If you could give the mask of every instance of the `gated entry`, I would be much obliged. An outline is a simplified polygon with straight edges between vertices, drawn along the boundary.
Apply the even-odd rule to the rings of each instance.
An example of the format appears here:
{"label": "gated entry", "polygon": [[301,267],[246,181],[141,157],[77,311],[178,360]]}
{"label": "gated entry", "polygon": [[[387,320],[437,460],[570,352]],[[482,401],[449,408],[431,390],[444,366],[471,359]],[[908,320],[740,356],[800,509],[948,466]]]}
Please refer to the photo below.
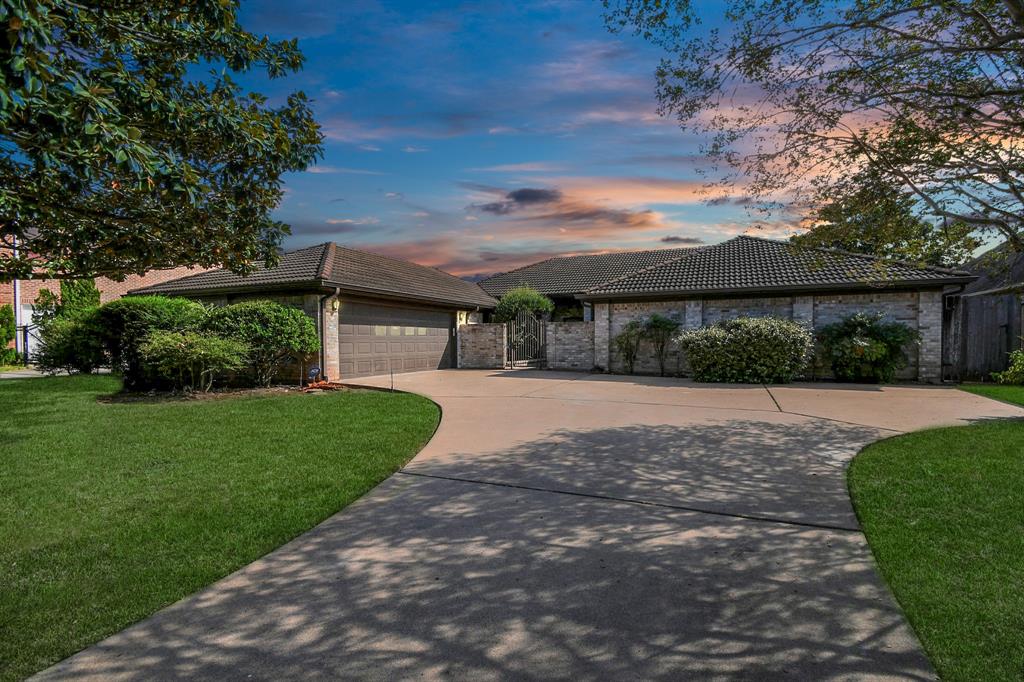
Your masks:
{"label": "gated entry", "polygon": [[527,311],[520,311],[515,318],[507,323],[507,366],[511,368],[533,366],[543,367],[546,360],[546,326],[544,321]]}

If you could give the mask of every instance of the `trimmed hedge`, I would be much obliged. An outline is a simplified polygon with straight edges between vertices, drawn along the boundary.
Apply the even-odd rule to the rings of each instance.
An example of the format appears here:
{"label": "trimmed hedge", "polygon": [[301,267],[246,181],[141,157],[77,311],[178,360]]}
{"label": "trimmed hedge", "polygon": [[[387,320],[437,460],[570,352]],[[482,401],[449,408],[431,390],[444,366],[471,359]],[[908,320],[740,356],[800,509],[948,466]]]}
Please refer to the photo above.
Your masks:
{"label": "trimmed hedge", "polygon": [[135,391],[166,387],[166,382],[145,359],[142,352],[142,346],[153,331],[196,331],[201,328],[209,314],[208,307],[189,299],[159,296],[131,296],[112,301],[100,307],[96,313],[97,330],[101,343],[109,358],[111,368],[121,374],[125,389]]}
{"label": "trimmed hedge", "polygon": [[300,310],[269,301],[251,301],[213,309],[203,327],[208,331],[244,342],[249,348],[249,367],[253,380],[258,385],[268,387],[288,362],[305,359],[320,349],[319,337],[313,320]]}
{"label": "trimmed hedge", "polygon": [[40,345],[31,359],[40,370],[53,374],[61,371],[88,374],[108,364],[108,358],[103,342],[103,335],[98,326],[98,308],[81,310],[74,314],[58,315],[41,322],[39,328]]}
{"label": "trimmed hedge", "polygon": [[249,347],[243,342],[218,336],[214,334],[190,331],[183,332],[163,331],[158,330],[150,333],[141,347],[142,356],[160,376],[171,383],[175,389],[191,391],[209,391],[216,377],[246,367]]}
{"label": "trimmed hedge", "polygon": [[694,379],[703,382],[756,383],[788,383],[804,370],[813,347],[813,337],[807,329],[794,321],[772,317],[756,318],[743,317],[684,332],[676,338],[688,360]]}

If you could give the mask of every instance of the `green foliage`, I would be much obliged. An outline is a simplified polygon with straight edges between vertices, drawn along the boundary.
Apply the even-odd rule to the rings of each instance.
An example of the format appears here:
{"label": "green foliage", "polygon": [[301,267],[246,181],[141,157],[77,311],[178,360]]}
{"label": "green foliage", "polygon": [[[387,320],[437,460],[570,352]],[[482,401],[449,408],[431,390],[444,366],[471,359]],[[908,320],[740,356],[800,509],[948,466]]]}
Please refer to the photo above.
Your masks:
{"label": "green foliage", "polygon": [[314,322],[300,310],[269,301],[251,301],[213,309],[204,328],[218,334],[245,342],[250,348],[249,363],[253,379],[257,385],[269,386],[288,362],[306,358],[320,349],[319,340]]}
{"label": "green foliage", "polygon": [[[918,214],[916,201],[913,195],[874,173],[869,172],[838,180],[836,198],[817,209],[811,230],[791,238],[795,244],[813,247],[828,247],[922,265],[953,267],[966,262],[981,243],[974,234],[974,228],[962,222],[936,223],[924,220]],[[881,273],[884,277],[884,263],[880,262]]]}
{"label": "green foliage", "polygon": [[208,315],[208,308],[189,299],[158,296],[132,296],[109,302],[98,309],[95,328],[100,344],[106,351],[113,369],[121,373],[125,389],[133,391],[145,390],[160,386],[160,376],[145,361],[141,349],[148,335],[155,331],[196,331],[203,325]]}
{"label": "green foliage", "polygon": [[37,331],[40,341],[39,347],[31,359],[39,369],[50,374],[61,372],[89,374],[108,363],[106,351],[103,341],[103,335],[98,323],[98,308],[80,310],[74,314],[64,314],[42,321]]}
{"label": "green foliage", "polygon": [[622,360],[626,366],[627,373],[634,373],[635,364],[641,343],[644,338],[644,324],[635,320],[627,323],[619,333],[612,340],[612,345],[615,352]]}
{"label": "green foliage", "polygon": [[295,40],[275,41],[246,32],[238,23],[238,0],[149,0],[145,2],[74,2],[66,0],[3,0],[0,4],[0,159],[0,245],[11,246],[15,237],[20,244],[19,254],[0,248],[0,279],[25,278],[38,271],[62,278],[124,275],[186,264],[221,266],[246,273],[258,262],[273,263],[287,226],[270,216],[282,198],[282,174],[303,170],[321,154],[322,137],[304,93],[266,97],[236,84],[232,74],[261,70],[271,78],[287,77],[301,68],[304,59]]}
{"label": "green foliage", "polygon": [[33,306],[33,321],[37,323],[43,323],[59,315],[67,313],[74,314],[80,311],[93,309],[100,305],[100,293],[93,279],[83,279],[79,280],[61,280],[60,285],[60,291],[59,295],[48,289],[42,289],[36,299]]}
{"label": "green foliage", "polygon": [[813,346],[813,338],[810,332],[799,324],[790,320],[769,317],[759,318],[746,317],[720,322],[710,326],[686,331],[679,335],[678,341],[687,358],[694,378],[703,382],[756,383],[785,383],[793,380],[805,367]]}
{"label": "green foliage", "polygon": [[494,319],[499,322],[505,322],[514,319],[520,311],[525,311],[536,315],[540,314],[551,313],[555,307],[553,301],[537,290],[530,287],[519,287],[509,291],[501,297],[494,311]]}
{"label": "green foliage", "polygon": [[245,343],[209,333],[190,331],[183,332],[158,330],[150,333],[140,348],[143,358],[159,375],[170,382],[175,389],[191,391],[209,391],[216,377],[225,373],[239,370],[246,366],[249,349]]}
{"label": "green foliage", "polygon": [[12,365],[17,363],[20,357],[14,348],[7,347],[16,339],[17,332],[16,321],[13,308],[10,304],[0,305],[0,365]]}
{"label": "green foliage", "polygon": [[897,371],[907,365],[905,347],[919,339],[918,332],[903,324],[895,322],[887,323],[882,321],[884,316],[880,313],[857,313],[824,327],[819,332],[823,355],[830,364],[835,378],[840,381],[873,382],[888,382],[893,380]]}
{"label": "green foliage", "polygon": [[680,326],[677,321],[658,314],[654,314],[644,322],[643,333],[644,337],[653,347],[659,363],[660,376],[665,376],[666,372],[665,364],[670,345]]}
{"label": "green foliage", "polygon": [[1014,350],[1009,355],[1009,366],[1006,371],[993,373],[992,376],[993,380],[1001,384],[1024,385],[1024,350]]}

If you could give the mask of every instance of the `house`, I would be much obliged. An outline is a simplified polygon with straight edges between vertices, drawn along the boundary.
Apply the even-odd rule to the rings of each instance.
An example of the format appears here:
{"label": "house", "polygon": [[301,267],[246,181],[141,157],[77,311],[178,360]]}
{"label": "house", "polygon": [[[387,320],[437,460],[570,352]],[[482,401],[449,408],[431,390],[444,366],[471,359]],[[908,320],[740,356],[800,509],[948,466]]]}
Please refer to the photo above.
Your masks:
{"label": "house", "polygon": [[[246,278],[218,269],[135,290],[131,293],[181,295],[218,304],[265,297],[304,309],[317,323],[323,342],[322,366],[329,377],[342,379],[384,373],[448,367],[503,367],[507,360],[508,328],[483,322],[501,294],[518,286],[533,286],[563,306],[586,305],[583,321],[548,321],[544,361],[549,368],[623,371],[623,365],[612,351],[612,340],[630,320],[642,320],[655,313],[676,319],[683,328],[694,328],[741,315],[773,315],[796,320],[814,329],[856,312],[877,311],[920,332],[921,342],[908,350],[910,362],[900,378],[933,382],[942,379],[943,315],[945,295],[972,281],[975,276],[963,271],[910,265],[827,249],[797,249],[785,242],[742,236],[714,245],[694,248],[554,258],[473,284],[433,268],[326,243],[285,254],[276,268],[260,268]],[[649,352],[638,357],[637,372],[657,373],[657,359]],[[670,360],[685,371],[685,358]]]}
{"label": "house", "polygon": [[1007,370],[1010,352],[1024,347],[1024,253],[1016,253],[1007,242],[988,251],[964,266],[967,271],[976,274],[978,279],[966,285],[962,292],[950,295],[946,311],[944,359],[948,378],[959,380],[989,380],[992,373]]}
{"label": "house", "polygon": [[133,294],[159,294],[183,296],[218,305],[256,299],[269,299],[300,308],[315,320],[322,343],[320,366],[327,378],[349,378],[386,373],[455,367],[458,326],[477,320],[497,302],[475,284],[435,269],[326,242],[281,255],[279,264],[272,268],[259,267],[246,278],[222,269],[205,272],[134,290]]}

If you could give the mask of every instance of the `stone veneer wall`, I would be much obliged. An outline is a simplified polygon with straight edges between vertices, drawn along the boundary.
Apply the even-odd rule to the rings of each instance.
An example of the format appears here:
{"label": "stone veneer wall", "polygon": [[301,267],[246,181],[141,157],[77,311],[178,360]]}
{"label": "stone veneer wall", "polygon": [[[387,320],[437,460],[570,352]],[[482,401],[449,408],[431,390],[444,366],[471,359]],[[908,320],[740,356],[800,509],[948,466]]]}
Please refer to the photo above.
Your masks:
{"label": "stone veneer wall", "polygon": [[[682,329],[690,329],[741,316],[777,316],[795,320],[813,329],[817,329],[856,312],[882,312],[887,320],[901,322],[917,330],[921,335],[921,343],[908,349],[908,365],[898,376],[903,379],[937,382],[941,379],[942,314],[943,298],[941,290],[923,291],[881,291],[855,294],[847,293],[794,296],[700,299],[671,301],[594,303],[594,365],[616,372],[625,372],[625,367],[611,347],[611,340],[632,320],[641,321],[656,313],[679,321]],[[637,359],[635,372],[639,374],[656,374],[659,370],[657,360],[649,346],[644,345]],[[685,374],[687,370],[685,360],[678,351],[672,350],[666,364],[670,371]],[[827,367],[817,361],[813,376],[823,378],[829,375]]]}
{"label": "stone veneer wall", "polygon": [[489,369],[504,368],[506,363],[507,349],[506,325],[502,323],[461,324],[458,329],[458,368]]}
{"label": "stone veneer wall", "polygon": [[594,368],[594,322],[572,321],[546,322],[546,365],[548,369],[577,370],[589,371]]}

